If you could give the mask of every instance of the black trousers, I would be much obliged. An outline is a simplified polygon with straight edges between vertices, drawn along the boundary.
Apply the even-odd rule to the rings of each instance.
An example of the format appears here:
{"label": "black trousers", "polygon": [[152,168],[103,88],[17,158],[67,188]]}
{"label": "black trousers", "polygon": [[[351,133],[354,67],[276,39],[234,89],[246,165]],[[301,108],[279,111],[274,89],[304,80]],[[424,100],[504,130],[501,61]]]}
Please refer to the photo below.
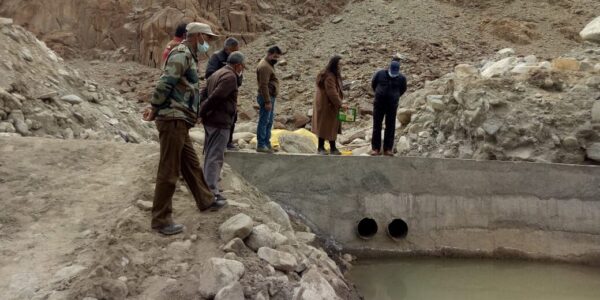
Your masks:
{"label": "black trousers", "polygon": [[233,123],[231,127],[230,134],[229,138],[228,145],[233,145],[233,137],[235,129],[235,125],[237,121],[238,117],[237,116],[237,111],[234,116]]}
{"label": "black trousers", "polygon": [[374,103],[373,118],[373,124],[372,147],[373,150],[381,150],[382,142],[381,132],[382,130],[382,124],[385,118],[385,128],[383,146],[383,151],[389,151],[393,150],[395,138],[394,139],[395,134],[396,118],[399,102],[385,99],[376,99]]}

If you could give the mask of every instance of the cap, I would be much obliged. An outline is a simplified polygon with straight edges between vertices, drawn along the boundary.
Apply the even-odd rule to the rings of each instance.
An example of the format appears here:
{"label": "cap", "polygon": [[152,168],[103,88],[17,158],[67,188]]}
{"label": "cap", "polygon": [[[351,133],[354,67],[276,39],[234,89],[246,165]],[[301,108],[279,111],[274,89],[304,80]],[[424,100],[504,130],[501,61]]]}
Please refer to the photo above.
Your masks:
{"label": "cap", "polygon": [[238,51],[234,51],[236,52],[233,52],[228,56],[227,63],[232,64],[244,64],[245,62],[245,58],[244,54]]}
{"label": "cap", "polygon": [[394,61],[391,62],[389,69],[390,73],[392,76],[396,76],[400,75],[400,62],[394,60]]}
{"label": "cap", "polygon": [[186,30],[188,34],[202,33],[205,34],[212,36],[219,36],[213,33],[211,28],[208,24],[196,22],[194,22],[187,25]]}

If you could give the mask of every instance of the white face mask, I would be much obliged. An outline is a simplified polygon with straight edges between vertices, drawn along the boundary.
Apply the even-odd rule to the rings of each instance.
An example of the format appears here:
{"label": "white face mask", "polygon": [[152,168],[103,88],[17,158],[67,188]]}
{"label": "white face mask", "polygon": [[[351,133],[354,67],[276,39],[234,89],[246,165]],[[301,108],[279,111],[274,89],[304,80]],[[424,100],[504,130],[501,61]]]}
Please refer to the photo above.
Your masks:
{"label": "white face mask", "polygon": [[395,78],[399,76],[399,74],[397,75],[392,75],[391,71],[388,71],[389,76],[393,78]]}
{"label": "white face mask", "polygon": [[197,51],[202,54],[207,53],[210,48],[209,44],[205,41],[204,40],[203,44],[198,43],[197,46]]}

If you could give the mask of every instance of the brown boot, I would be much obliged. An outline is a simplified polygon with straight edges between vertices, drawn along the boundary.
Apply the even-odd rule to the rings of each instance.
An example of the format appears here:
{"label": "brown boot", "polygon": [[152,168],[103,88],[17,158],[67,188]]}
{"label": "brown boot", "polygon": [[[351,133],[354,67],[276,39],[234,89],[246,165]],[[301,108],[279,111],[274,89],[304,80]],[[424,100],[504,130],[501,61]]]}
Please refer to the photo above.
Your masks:
{"label": "brown boot", "polygon": [[369,155],[374,156],[380,156],[381,154],[382,153],[378,150],[374,150],[376,149],[372,150],[369,153]]}
{"label": "brown boot", "polygon": [[393,151],[391,150],[385,150],[384,152],[384,156],[388,156],[393,157],[394,155]]}

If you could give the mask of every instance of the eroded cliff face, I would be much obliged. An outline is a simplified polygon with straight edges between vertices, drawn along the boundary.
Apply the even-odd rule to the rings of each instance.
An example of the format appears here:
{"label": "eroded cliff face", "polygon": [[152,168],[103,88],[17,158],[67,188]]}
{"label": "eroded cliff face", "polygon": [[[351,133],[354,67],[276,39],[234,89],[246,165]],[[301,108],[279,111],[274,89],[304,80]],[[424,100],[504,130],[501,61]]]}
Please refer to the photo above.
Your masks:
{"label": "eroded cliff face", "polygon": [[273,15],[280,15],[293,19],[300,19],[306,23],[339,10],[348,0],[339,0],[320,3],[309,0],[268,1],[210,0],[55,0],[51,1],[35,0],[0,0],[0,15],[14,19],[15,23],[21,25],[35,34],[63,57],[69,58],[84,54],[91,57],[127,60],[134,60],[149,66],[160,66],[163,47],[168,42],[175,27],[182,21],[198,21],[208,23],[223,37],[213,42],[213,49],[220,48],[221,42],[228,36],[234,36],[247,43],[255,39],[256,34],[269,29],[268,22]]}

